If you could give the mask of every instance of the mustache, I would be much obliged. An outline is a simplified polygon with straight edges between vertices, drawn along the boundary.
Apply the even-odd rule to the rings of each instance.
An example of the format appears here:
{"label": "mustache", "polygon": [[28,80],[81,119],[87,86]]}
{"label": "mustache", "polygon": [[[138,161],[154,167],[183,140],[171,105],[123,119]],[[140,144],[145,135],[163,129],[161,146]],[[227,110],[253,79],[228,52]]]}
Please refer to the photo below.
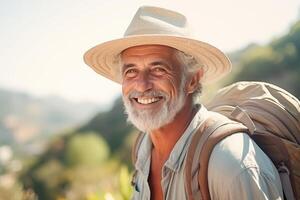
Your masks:
{"label": "mustache", "polygon": [[158,90],[154,90],[143,92],[139,92],[135,90],[131,91],[128,95],[129,98],[133,98],[146,97],[160,97],[167,98],[169,95],[166,93],[162,91]]}

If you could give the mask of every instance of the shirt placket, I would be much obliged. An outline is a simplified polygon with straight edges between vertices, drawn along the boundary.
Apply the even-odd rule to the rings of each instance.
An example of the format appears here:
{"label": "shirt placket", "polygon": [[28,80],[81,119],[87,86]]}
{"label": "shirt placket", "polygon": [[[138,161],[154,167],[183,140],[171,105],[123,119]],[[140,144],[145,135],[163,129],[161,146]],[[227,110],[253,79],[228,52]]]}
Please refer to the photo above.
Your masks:
{"label": "shirt placket", "polygon": [[169,190],[170,192],[169,188],[171,183],[172,183],[174,177],[174,173],[176,173],[171,169],[166,166],[164,166],[162,170],[162,176],[161,185],[163,194],[163,198],[164,200],[169,199]]}

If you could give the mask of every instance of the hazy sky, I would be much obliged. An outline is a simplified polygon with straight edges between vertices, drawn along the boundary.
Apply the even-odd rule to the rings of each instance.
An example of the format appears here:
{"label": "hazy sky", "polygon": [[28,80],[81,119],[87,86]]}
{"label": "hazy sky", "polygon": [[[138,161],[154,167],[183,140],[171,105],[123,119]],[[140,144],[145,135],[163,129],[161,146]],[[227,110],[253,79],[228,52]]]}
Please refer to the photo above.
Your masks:
{"label": "hazy sky", "polygon": [[40,96],[55,94],[74,101],[91,101],[108,105],[121,91],[120,86],[98,75],[84,64],[82,57],[85,51],[99,43],[121,37],[138,7],[142,5],[155,5],[179,11],[187,16],[198,39],[208,42],[227,52],[235,50],[244,46],[251,42],[266,43],[275,37],[283,34],[288,30],[289,26],[299,18],[300,0],[253,0],[249,1],[241,0],[232,0],[222,1],[212,0],[208,1],[198,0],[186,0],[182,1],[168,0],[157,1],[153,0],[112,0],[108,1],[100,0],[51,0],[0,0],[0,87],[12,88]]}

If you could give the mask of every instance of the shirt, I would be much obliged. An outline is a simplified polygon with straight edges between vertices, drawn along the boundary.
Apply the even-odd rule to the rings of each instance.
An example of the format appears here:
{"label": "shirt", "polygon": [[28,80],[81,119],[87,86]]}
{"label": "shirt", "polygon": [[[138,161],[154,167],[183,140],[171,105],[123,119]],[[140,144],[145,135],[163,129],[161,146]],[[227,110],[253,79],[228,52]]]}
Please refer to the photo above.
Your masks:
{"label": "shirt", "polygon": [[[278,200],[283,199],[281,184],[277,170],[271,161],[257,145],[250,138],[246,133],[237,133],[225,138],[214,147],[209,161],[208,170],[208,179],[210,195],[212,200],[254,199],[257,200],[274,199]],[[186,200],[188,196],[185,187],[185,182],[184,169],[186,158],[186,154],[193,135],[201,124],[205,121],[205,116],[209,112],[201,105],[198,111],[185,131],[175,145],[162,169],[162,177],[161,186],[165,200]],[[132,200],[149,200],[151,194],[148,179],[150,168],[152,143],[149,134],[146,134],[142,141],[137,154],[137,159],[135,166],[137,173],[135,179],[135,185]],[[191,188],[196,199],[200,199],[200,192],[198,188]],[[194,176],[191,181],[198,181],[198,177]]]}

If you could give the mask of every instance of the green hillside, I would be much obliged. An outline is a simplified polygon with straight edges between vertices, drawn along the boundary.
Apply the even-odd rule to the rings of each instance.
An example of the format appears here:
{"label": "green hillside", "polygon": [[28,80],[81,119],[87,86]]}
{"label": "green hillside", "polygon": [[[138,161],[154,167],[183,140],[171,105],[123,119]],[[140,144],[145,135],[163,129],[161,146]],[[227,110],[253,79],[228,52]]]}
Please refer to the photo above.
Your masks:
{"label": "green hillside", "polygon": [[133,128],[131,125],[126,122],[126,117],[124,113],[124,109],[122,100],[123,99],[119,98],[114,102],[112,109],[107,112],[97,114],[94,118],[93,118],[85,125],[81,127],[78,131],[79,132],[87,132],[92,131],[102,133],[103,138],[107,141],[109,145],[112,152],[114,152],[120,148],[124,142],[125,139],[127,135],[131,132],[132,132]]}
{"label": "green hillside", "polygon": [[[130,148],[133,138],[136,134],[130,134],[135,132],[132,126],[128,125],[123,110],[122,100],[119,97],[116,101],[111,110],[98,114],[85,125],[78,129],[71,132],[67,132],[53,140],[49,145],[48,149],[40,156],[22,173],[21,179],[24,184],[25,188],[33,188],[40,199],[47,200],[51,200],[61,196],[69,196],[65,193],[73,194],[77,197],[70,196],[69,199],[79,200],[86,199],[89,193],[85,190],[91,190],[100,195],[104,195],[104,191],[112,191],[121,190],[113,193],[122,196],[118,199],[124,199],[128,198],[130,188],[128,180],[128,176],[127,168],[122,167],[123,164],[130,165]],[[123,180],[119,183],[119,177],[127,177],[125,181]]]}

